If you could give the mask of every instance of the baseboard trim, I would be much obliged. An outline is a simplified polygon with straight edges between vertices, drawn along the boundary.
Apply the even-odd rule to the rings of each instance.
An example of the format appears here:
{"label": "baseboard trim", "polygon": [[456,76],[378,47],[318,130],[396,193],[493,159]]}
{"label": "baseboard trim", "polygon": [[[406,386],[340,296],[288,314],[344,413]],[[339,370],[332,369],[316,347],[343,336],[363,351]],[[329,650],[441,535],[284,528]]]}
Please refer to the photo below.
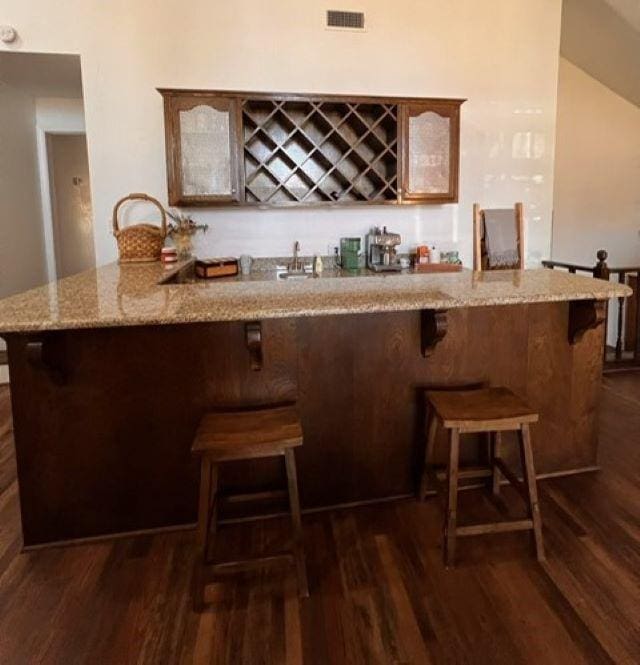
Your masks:
{"label": "baseboard trim", "polygon": [[195,523],[189,523],[185,524],[172,525],[147,529],[143,529],[92,536],[70,539],[65,539],[31,545],[23,545],[21,551],[25,553],[50,548],[76,546],[88,544],[98,544],[101,542],[125,538],[174,532],[185,530],[194,529],[196,525]]}
{"label": "baseboard trim", "polygon": [[[152,535],[195,529],[196,523],[184,524],[114,533],[74,539],[69,539],[31,545],[23,545],[21,552],[30,552],[48,548],[75,546],[98,543],[118,539]],[[302,509],[302,514],[312,514],[331,511],[350,509],[378,504],[410,499],[415,498],[415,493],[405,493],[390,496]],[[541,480],[601,471],[601,466],[589,466],[579,468],[541,474],[537,474],[537,479]],[[234,524],[255,522],[261,520],[278,518],[290,515],[286,510],[268,514],[221,520],[219,524]],[[482,483],[476,483],[459,487],[460,491],[482,488],[487,485]],[[431,490],[427,492],[427,496],[432,496],[437,493]],[[504,478],[500,484],[510,484]]]}
{"label": "baseboard trim", "polygon": [[640,365],[638,365],[637,361],[630,361],[630,364],[624,364],[622,361],[618,367],[614,364],[607,366],[603,369],[603,375],[605,376],[614,374],[627,373],[631,373],[640,371]]}
{"label": "baseboard trim", "polygon": [[597,472],[601,471],[601,465],[591,465],[593,466],[582,467],[568,470],[538,474],[536,476],[538,480],[569,476],[587,473]]}

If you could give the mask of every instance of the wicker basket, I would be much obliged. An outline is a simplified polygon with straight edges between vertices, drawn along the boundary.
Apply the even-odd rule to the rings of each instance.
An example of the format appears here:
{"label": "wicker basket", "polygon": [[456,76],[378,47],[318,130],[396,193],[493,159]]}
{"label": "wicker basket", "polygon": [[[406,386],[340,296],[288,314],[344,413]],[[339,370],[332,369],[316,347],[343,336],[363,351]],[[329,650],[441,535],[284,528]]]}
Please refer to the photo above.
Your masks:
{"label": "wicker basket", "polygon": [[[119,200],[116,204],[113,211],[113,233],[117,240],[119,253],[119,261],[123,263],[144,262],[151,262],[159,260],[167,233],[166,212],[158,200],[143,193],[133,193]],[[161,213],[161,222],[159,227],[155,225],[147,223],[136,224],[123,229],[119,228],[118,211],[121,205],[130,200],[141,200],[148,201],[157,206]]]}

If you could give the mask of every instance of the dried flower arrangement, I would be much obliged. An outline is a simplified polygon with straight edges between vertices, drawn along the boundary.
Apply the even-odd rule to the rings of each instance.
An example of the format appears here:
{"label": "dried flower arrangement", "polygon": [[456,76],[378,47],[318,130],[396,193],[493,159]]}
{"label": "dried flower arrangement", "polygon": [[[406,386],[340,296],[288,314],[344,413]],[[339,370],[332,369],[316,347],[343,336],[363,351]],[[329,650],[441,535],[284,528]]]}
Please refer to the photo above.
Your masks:
{"label": "dried flower arrangement", "polygon": [[205,224],[199,224],[188,215],[176,211],[166,210],[167,214],[173,221],[168,226],[168,234],[173,240],[177,250],[179,261],[190,257],[192,249],[192,236],[199,231],[206,232],[209,227]]}

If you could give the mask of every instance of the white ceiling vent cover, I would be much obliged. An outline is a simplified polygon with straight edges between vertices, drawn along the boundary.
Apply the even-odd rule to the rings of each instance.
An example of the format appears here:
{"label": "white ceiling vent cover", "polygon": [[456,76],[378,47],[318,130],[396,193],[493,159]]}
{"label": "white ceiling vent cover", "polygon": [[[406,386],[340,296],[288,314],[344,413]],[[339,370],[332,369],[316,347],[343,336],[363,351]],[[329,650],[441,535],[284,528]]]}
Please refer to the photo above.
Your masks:
{"label": "white ceiling vent cover", "polygon": [[337,29],[358,30],[365,30],[365,17],[364,12],[347,11],[337,10],[327,10],[326,22],[327,28]]}

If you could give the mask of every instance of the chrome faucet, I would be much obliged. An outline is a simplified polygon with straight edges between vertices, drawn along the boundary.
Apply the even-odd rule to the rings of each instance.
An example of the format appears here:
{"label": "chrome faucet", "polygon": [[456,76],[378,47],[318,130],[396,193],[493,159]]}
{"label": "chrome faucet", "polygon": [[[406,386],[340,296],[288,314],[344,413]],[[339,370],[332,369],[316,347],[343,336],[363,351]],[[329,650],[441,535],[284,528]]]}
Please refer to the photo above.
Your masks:
{"label": "chrome faucet", "polygon": [[293,254],[292,261],[289,267],[289,272],[302,272],[303,270],[301,262],[299,258],[300,245],[299,241],[295,241],[293,248]]}

